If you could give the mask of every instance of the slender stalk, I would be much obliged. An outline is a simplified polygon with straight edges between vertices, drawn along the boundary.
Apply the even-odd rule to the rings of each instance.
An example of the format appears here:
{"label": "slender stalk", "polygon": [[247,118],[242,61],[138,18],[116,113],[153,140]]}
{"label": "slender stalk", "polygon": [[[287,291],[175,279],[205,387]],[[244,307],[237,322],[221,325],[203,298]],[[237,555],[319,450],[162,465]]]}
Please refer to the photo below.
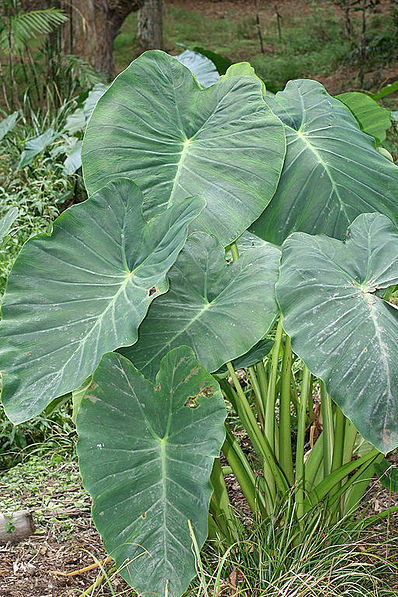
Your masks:
{"label": "slender stalk", "polygon": [[354,447],[357,434],[357,430],[353,424],[349,419],[345,417],[344,442],[342,460],[342,464],[349,462],[352,458]]}
{"label": "slender stalk", "polygon": [[310,388],[310,389],[308,393],[308,423],[310,426],[314,419],[314,401],[312,395],[314,388],[314,381],[311,375]]}
{"label": "slender stalk", "polygon": [[291,372],[292,354],[290,337],[286,336],[283,359],[282,370],[282,379],[280,399],[280,404],[279,443],[279,459],[280,465],[290,485],[294,483],[293,461],[291,441],[291,429],[290,400]]}
{"label": "slender stalk", "polygon": [[331,473],[333,451],[333,440],[334,432],[332,403],[329,394],[327,393],[325,383],[321,381],[321,407],[323,426],[323,432],[322,436],[323,446],[323,463],[324,479]]}
{"label": "slender stalk", "polygon": [[[264,434],[274,454],[275,454],[275,427],[276,421],[275,414],[276,392],[276,383],[278,372],[280,348],[281,344],[283,330],[282,323],[282,318],[280,318],[277,327],[274,345],[272,351],[271,365],[266,402],[264,429]],[[275,496],[275,484],[271,470],[267,463],[264,465],[264,476],[270,489],[272,494]]]}
{"label": "slender stalk", "polygon": [[255,365],[256,375],[259,383],[262,405],[262,411],[265,415],[266,403],[266,398],[268,390],[268,378],[266,370],[263,361],[261,361]]}
{"label": "slender stalk", "polygon": [[324,459],[323,440],[323,431],[312,448],[308,457],[305,463],[305,475],[306,491],[310,492],[314,486],[316,486],[323,478],[323,463]]}
{"label": "slender stalk", "polygon": [[[261,447],[258,440],[259,439],[256,433],[257,423],[253,414],[251,413],[252,417],[249,415],[244,402],[237,395],[237,394],[225,379],[221,379],[219,382],[225,397],[229,400],[238,416],[241,423],[247,432],[255,452],[262,463],[264,463],[264,451]],[[267,486],[265,480],[263,480],[264,486],[264,490],[267,495],[267,499],[268,503],[271,503],[271,497]],[[260,431],[260,438],[263,437]],[[251,407],[247,404],[249,409]]]}
{"label": "slender stalk", "polygon": [[235,242],[231,244],[230,248],[233,261],[237,261],[239,258],[239,254],[236,242]]}
{"label": "slender stalk", "polygon": [[307,366],[304,366],[300,402],[300,406],[298,420],[298,430],[296,454],[296,474],[295,479],[297,488],[295,493],[297,508],[297,515],[299,519],[304,515],[304,500],[305,478],[304,458],[305,440],[306,416],[308,395],[310,387],[311,374]]}
{"label": "slender stalk", "polygon": [[235,532],[235,518],[232,511],[226,487],[221,465],[219,457],[214,462],[210,479],[214,490],[212,496],[210,504],[210,510],[213,516],[213,519],[224,535],[230,542],[234,540]]}
{"label": "slender stalk", "polygon": [[[332,463],[332,473],[338,469],[343,465],[343,457],[345,438],[345,418],[340,408],[336,404],[335,416],[334,439],[334,445]],[[331,503],[335,503],[332,497],[339,493],[341,482],[337,482],[330,492]],[[335,508],[333,508],[335,519],[338,519],[338,512],[342,512],[342,508],[337,504]]]}
{"label": "slender stalk", "polygon": [[264,420],[263,403],[261,399],[261,390],[256,374],[255,370],[253,366],[248,367],[248,374],[253,390],[257,411],[258,416],[261,430],[264,432]]}
{"label": "slender stalk", "polygon": [[260,511],[263,516],[266,512],[266,506],[264,498],[258,487],[260,478],[256,477],[253,472],[251,467],[238,442],[226,423],[226,438],[222,450],[230,466],[235,477],[239,484],[253,514],[255,514]]}
{"label": "slender stalk", "polygon": [[288,483],[275,458],[274,452],[266,438],[261,432],[259,428],[256,420],[245,395],[236,376],[233,366],[229,361],[227,367],[235,386],[237,397],[237,411],[239,416],[242,414],[241,420],[249,434],[253,436],[255,444],[259,450],[263,460],[267,462],[273,475],[273,479],[276,483],[279,490],[282,494],[289,490]]}
{"label": "slender stalk", "polygon": [[291,378],[292,382],[291,387],[291,401],[294,407],[296,416],[298,417],[299,407],[299,399],[297,389],[297,384],[295,378],[295,376],[292,367],[291,372]]}
{"label": "slender stalk", "polygon": [[332,472],[333,472],[341,467],[343,463],[344,434],[345,430],[345,418],[340,408],[336,405],[335,417],[334,438],[334,446],[332,462]]}

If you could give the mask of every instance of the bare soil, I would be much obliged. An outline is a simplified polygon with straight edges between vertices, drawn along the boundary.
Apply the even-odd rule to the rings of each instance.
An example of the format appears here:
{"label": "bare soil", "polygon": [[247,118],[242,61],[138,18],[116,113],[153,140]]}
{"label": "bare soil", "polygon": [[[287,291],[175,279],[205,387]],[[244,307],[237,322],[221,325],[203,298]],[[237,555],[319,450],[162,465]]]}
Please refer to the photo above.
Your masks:
{"label": "bare soil", "polygon": [[[39,468],[36,481],[33,473],[25,473],[22,466],[16,476],[3,475],[3,480],[0,484],[0,510],[7,511],[25,508],[32,511],[36,527],[35,533],[26,541],[15,544],[0,545],[0,597],[83,597],[85,591],[103,575],[98,565],[90,570],[81,570],[107,558],[101,539],[92,523],[90,498],[82,488],[76,462],[63,462],[57,465],[50,461],[44,463],[45,473]],[[378,512],[398,502],[398,494],[391,495],[375,480],[364,501],[364,509],[367,515]],[[398,514],[368,530],[371,541],[393,539],[388,548],[390,558],[393,551],[398,555]],[[232,475],[227,475],[226,480],[232,503],[245,520],[249,520],[249,510],[238,485]],[[135,595],[121,578],[116,575],[111,562],[104,565],[109,575],[113,589],[119,595]],[[101,587],[94,595],[108,597],[112,594],[106,582],[102,578]],[[250,457],[250,444],[244,440],[241,447]],[[58,573],[75,573],[80,570],[79,574],[72,576],[63,576]],[[25,474],[27,481],[25,487],[22,482]],[[391,579],[391,583],[396,582],[398,591],[398,579]],[[387,554],[381,549],[380,554],[383,558]],[[398,462],[398,454],[391,458]]]}

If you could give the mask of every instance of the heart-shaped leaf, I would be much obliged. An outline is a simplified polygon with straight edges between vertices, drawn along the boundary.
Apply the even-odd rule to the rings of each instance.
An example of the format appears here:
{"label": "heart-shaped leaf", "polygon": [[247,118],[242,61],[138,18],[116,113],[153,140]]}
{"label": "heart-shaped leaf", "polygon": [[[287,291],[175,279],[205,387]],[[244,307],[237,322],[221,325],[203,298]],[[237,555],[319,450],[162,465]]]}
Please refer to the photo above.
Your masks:
{"label": "heart-shaped leaf", "polygon": [[376,291],[398,283],[398,231],[387,217],[377,214],[363,214],[356,219],[349,229],[349,235],[346,243],[323,236],[312,236],[302,233],[295,233],[284,242],[280,277],[277,284],[277,295],[282,311],[284,328],[291,337],[294,352],[300,356],[314,374],[324,380],[329,393],[365,439],[384,453],[398,446],[398,309],[377,295]]}
{"label": "heart-shaped leaf", "polygon": [[274,98],[265,97],[266,102],[285,125],[287,148],[286,158],[279,185],[274,197],[260,218],[252,227],[253,232],[266,240],[281,244],[292,231],[302,231],[313,234],[324,233],[336,238],[343,239],[348,226],[359,214],[372,211],[385,214],[398,224],[398,168],[378,153],[374,140],[362,132],[350,110],[339,101],[329,95],[321,84],[310,80],[289,81],[283,92],[278,92]]}
{"label": "heart-shaped leaf", "polygon": [[108,185],[85,202],[69,209],[55,221],[53,235],[39,235],[24,246],[12,270],[2,307],[0,369],[5,372],[2,399],[8,416],[17,424],[39,413],[53,398],[77,388],[93,371],[104,353],[136,341],[138,328],[153,298],[169,289],[166,275],[186,240],[188,224],[198,215],[203,207],[203,200],[198,198],[185,201],[166,211],[160,219],[147,224],[141,215],[142,193],[131,180],[121,179]]}
{"label": "heart-shaped leaf", "polygon": [[362,131],[374,137],[378,145],[386,139],[386,132],[391,126],[391,122],[390,111],[382,107],[373,99],[364,93],[356,92],[348,92],[337,95],[337,98],[349,108],[355,117]]}
{"label": "heart-shaped leaf", "polygon": [[190,348],[180,347],[170,352],[162,361],[155,387],[142,376],[127,359],[115,353],[105,355],[94,375],[94,389],[83,399],[77,419],[79,463],[84,485],[94,499],[93,519],[103,538],[105,548],[115,561],[122,577],[141,594],[181,596],[196,572],[188,523],[190,520],[198,545],[202,546],[207,536],[208,505],[212,492],[210,476],[214,458],[218,457],[224,438],[225,405],[216,381],[196,361]]}
{"label": "heart-shaped leaf", "polygon": [[220,79],[215,85],[202,90],[189,70],[172,57],[160,51],[149,51],[138,58],[118,77],[99,101],[88,125],[83,147],[83,170],[86,185],[90,193],[95,192],[110,180],[120,176],[130,176],[143,191],[145,199],[145,216],[149,218],[165,209],[167,205],[191,195],[203,195],[208,205],[194,225],[216,236],[222,244],[226,245],[235,240],[263,211],[273,196],[278,182],[285,154],[284,126],[263,102],[261,82],[254,77],[234,77]]}
{"label": "heart-shaped leaf", "polygon": [[244,354],[266,334],[274,321],[278,311],[274,289],[278,274],[280,250],[265,242],[264,247],[247,249],[236,262],[227,263],[224,256],[224,249],[214,238],[204,233],[194,233],[188,240],[176,263],[169,273],[170,289],[168,294],[154,302],[139,330],[139,340],[134,346],[121,350],[147,377],[153,379],[159,368],[160,360],[170,349],[180,345],[188,345],[192,347],[200,363],[209,371],[216,371],[224,363]]}
{"label": "heart-shaped leaf", "polygon": [[21,154],[19,160],[17,164],[17,168],[20,169],[25,167],[32,163],[36,156],[38,155],[48,148],[58,136],[58,135],[53,128],[50,128],[44,132],[44,133],[29,140],[25,145],[24,149]]}

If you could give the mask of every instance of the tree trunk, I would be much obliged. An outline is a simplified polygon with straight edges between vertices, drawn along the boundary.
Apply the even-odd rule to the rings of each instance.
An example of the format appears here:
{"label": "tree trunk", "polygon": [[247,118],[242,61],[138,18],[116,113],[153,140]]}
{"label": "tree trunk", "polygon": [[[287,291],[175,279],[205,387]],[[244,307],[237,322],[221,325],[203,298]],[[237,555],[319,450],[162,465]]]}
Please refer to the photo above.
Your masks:
{"label": "tree trunk", "polygon": [[115,66],[113,56],[113,43],[120,30],[122,23],[131,12],[136,11],[144,4],[144,0],[71,0],[62,0],[63,7],[70,20],[63,28],[63,52],[78,55],[94,66],[96,71],[105,74],[110,80],[115,74]]}
{"label": "tree trunk", "polygon": [[162,0],[146,0],[144,6],[139,10],[138,17],[137,42],[140,47],[143,51],[151,49],[162,49],[163,47],[162,20],[163,22],[162,11]]}
{"label": "tree trunk", "polygon": [[[115,68],[113,56],[113,45],[115,38],[120,31],[121,25],[129,14],[140,9],[144,4],[145,0],[59,0],[58,4],[70,19],[62,28],[62,40],[61,45],[63,54],[73,54],[77,55],[91,64],[97,72],[103,73],[109,80],[115,76]],[[55,5],[53,0],[22,0],[22,5],[25,10],[31,10]]]}

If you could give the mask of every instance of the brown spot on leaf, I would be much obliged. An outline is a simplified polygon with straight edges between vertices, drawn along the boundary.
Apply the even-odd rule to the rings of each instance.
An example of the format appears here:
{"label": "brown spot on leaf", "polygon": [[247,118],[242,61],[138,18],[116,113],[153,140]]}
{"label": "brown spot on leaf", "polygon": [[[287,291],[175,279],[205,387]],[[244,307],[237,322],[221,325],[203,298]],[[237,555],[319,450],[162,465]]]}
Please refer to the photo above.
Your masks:
{"label": "brown spot on leaf", "polygon": [[159,383],[158,385],[154,386],[155,391],[160,391],[161,389],[161,384]]}
{"label": "brown spot on leaf", "polygon": [[187,376],[182,378],[182,382],[184,383],[199,372],[199,367],[194,367]]}
{"label": "brown spot on leaf", "polygon": [[142,519],[145,520],[147,516],[147,514],[145,511],[141,516]]}

